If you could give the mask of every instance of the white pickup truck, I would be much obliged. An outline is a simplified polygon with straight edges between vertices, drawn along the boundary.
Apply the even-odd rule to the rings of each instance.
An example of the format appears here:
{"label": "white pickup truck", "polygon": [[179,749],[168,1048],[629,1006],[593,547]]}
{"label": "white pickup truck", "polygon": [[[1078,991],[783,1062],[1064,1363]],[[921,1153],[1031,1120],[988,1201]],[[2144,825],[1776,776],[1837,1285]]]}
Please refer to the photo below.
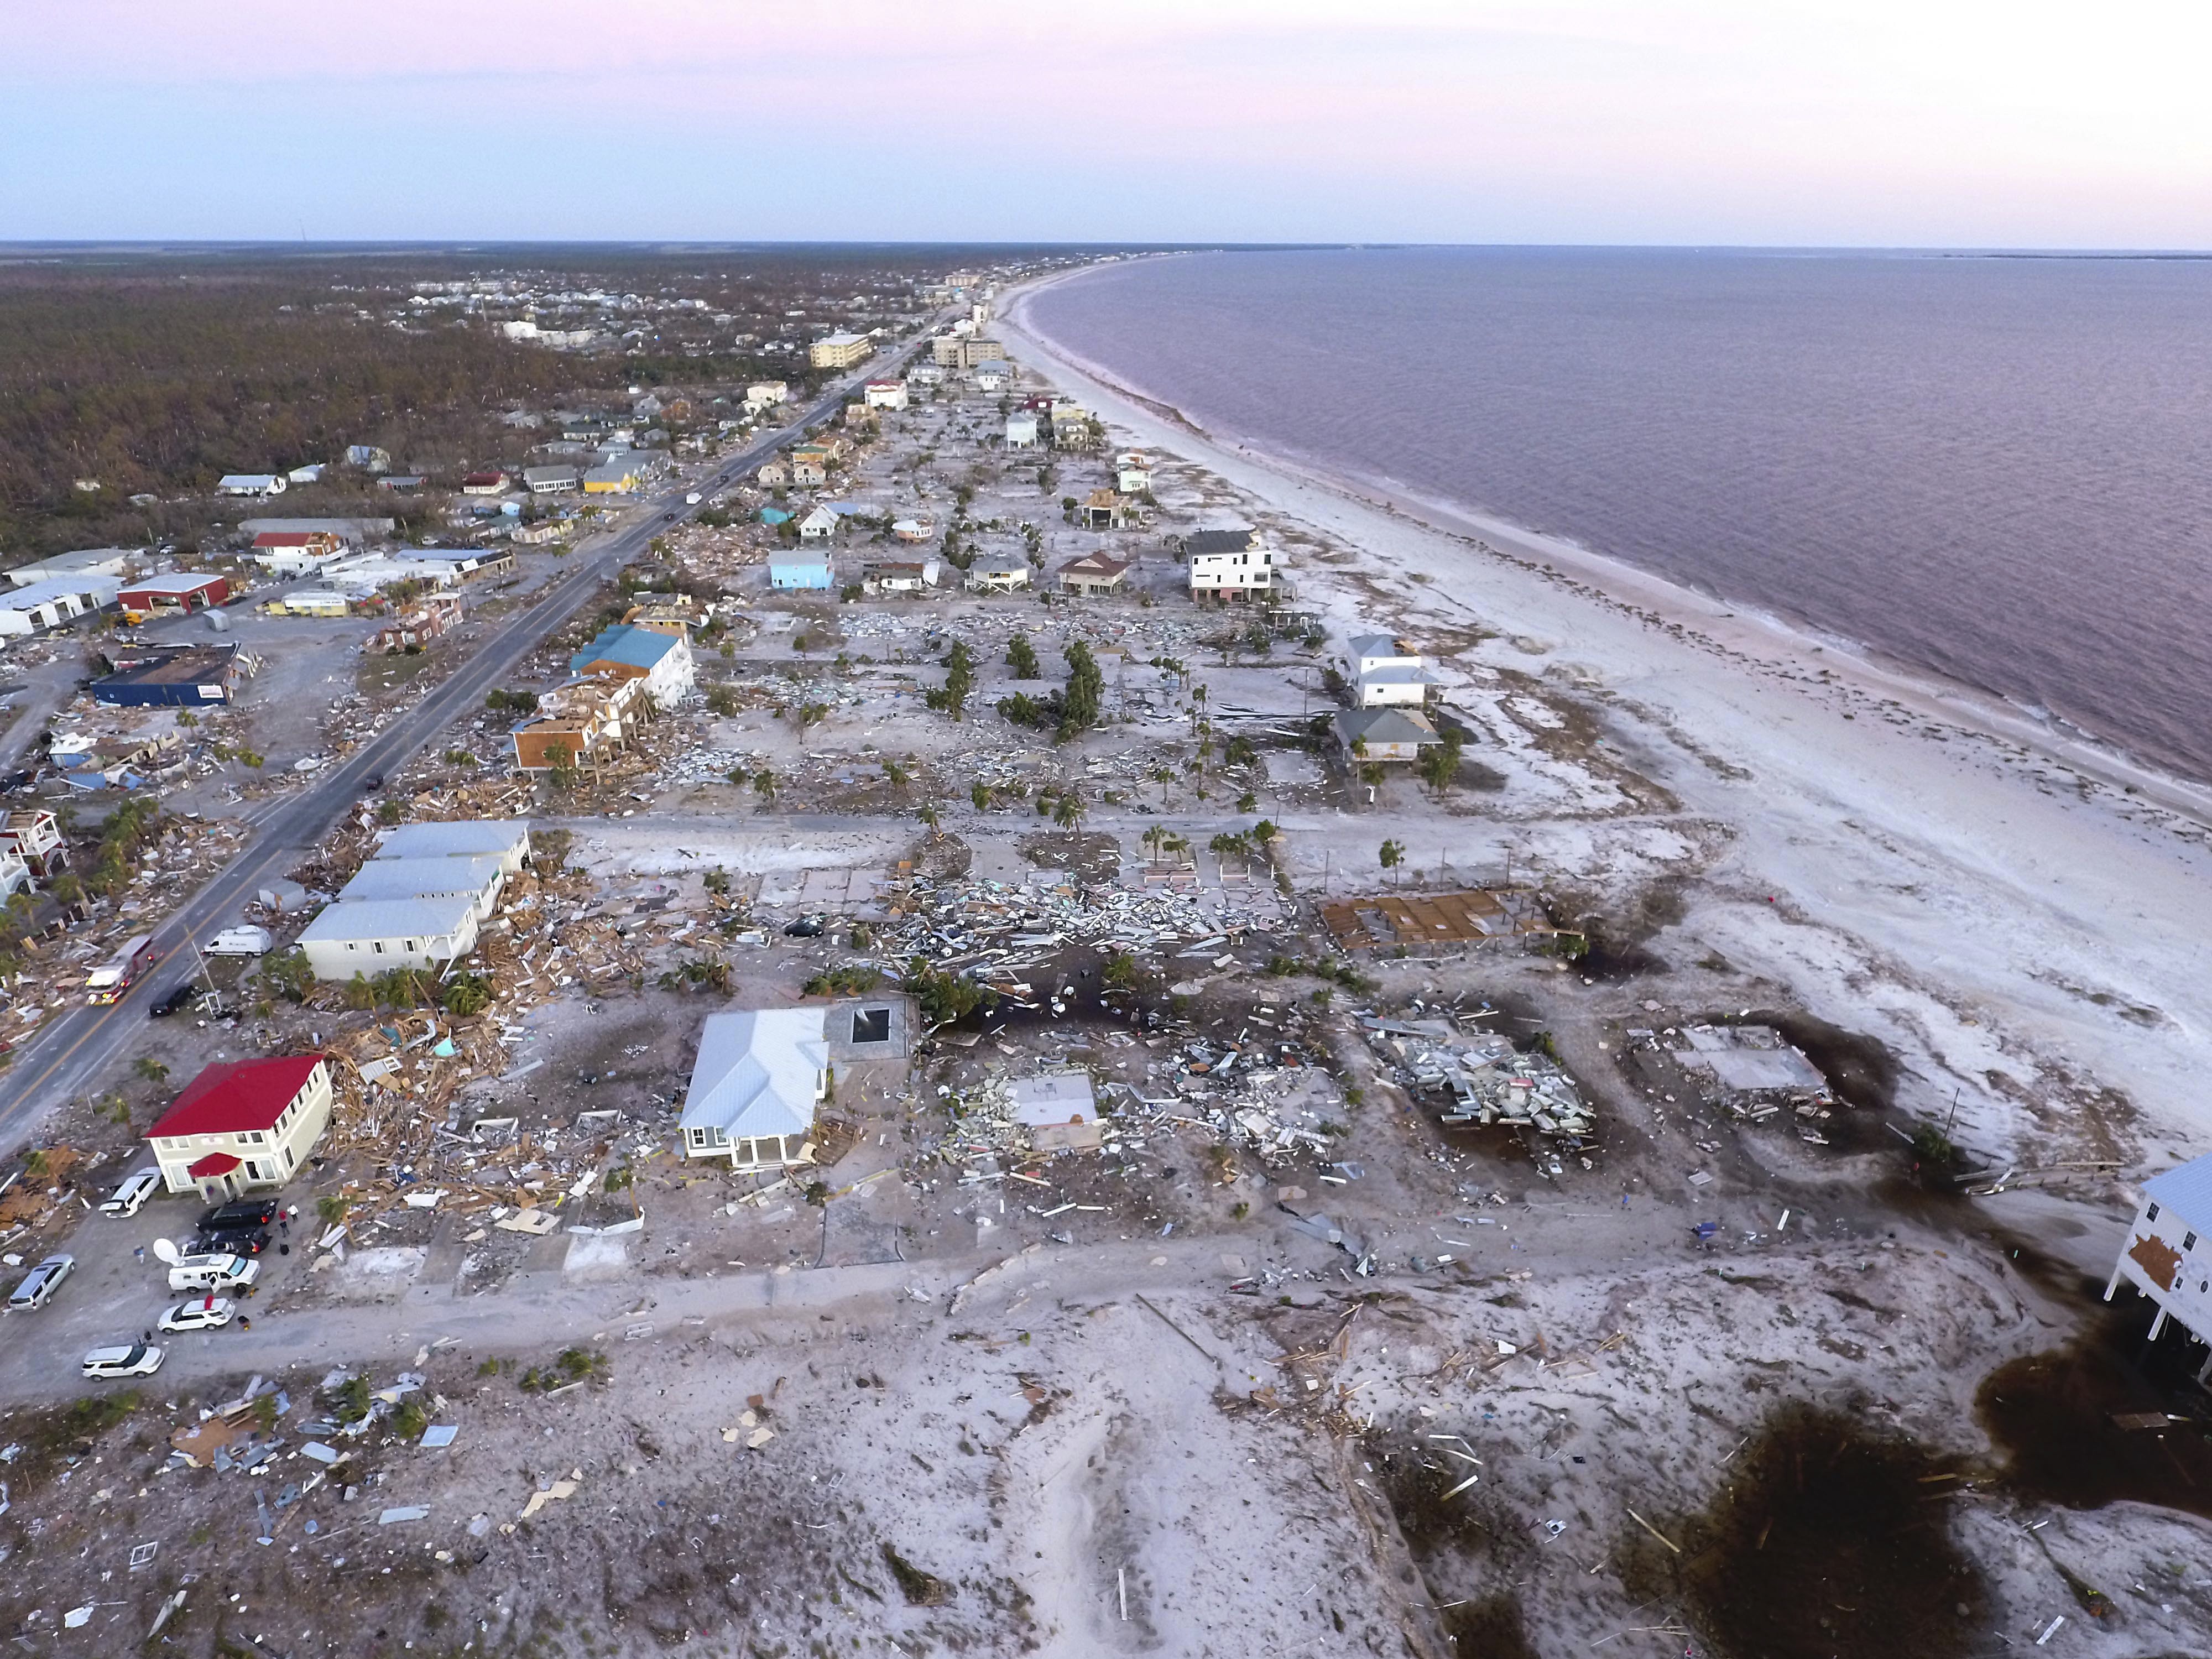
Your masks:
{"label": "white pickup truck", "polygon": [[273,946],[273,935],[266,928],[248,925],[227,928],[218,933],[205,946],[205,954],[214,956],[258,957],[268,953]]}

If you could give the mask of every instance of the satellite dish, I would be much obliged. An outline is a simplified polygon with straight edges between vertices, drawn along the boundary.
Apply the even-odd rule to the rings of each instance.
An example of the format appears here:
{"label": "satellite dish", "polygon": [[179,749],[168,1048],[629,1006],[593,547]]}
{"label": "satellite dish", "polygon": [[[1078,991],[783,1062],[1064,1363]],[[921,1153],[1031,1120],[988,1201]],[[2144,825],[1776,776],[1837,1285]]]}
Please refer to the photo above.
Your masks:
{"label": "satellite dish", "polygon": [[156,1257],[165,1264],[173,1266],[180,1260],[180,1255],[174,1243],[165,1237],[154,1240],[151,1248]]}

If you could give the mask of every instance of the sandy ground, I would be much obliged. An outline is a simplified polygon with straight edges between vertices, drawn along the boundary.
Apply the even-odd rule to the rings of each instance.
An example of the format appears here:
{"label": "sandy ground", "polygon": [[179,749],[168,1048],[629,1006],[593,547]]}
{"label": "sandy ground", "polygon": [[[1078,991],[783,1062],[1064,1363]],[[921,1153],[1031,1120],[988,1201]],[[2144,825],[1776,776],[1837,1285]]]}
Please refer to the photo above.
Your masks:
{"label": "sandy ground", "polygon": [[[1528,675],[1587,702],[1614,747],[1679,799],[1681,819],[1711,828],[1711,852],[1691,860],[1705,890],[1661,953],[1693,956],[1706,949],[1797,988],[1810,1006],[1848,1006],[1906,1061],[1905,1107],[1933,1112],[1959,1093],[1961,1137],[2003,1163],[2116,1155],[2147,1173],[2212,1145],[2203,1091],[2212,998],[2202,972],[2212,799],[1946,688],[1927,684],[1583,550],[1297,471],[1223,434],[1203,435],[1074,363],[1025,326],[1019,297],[1001,325],[1011,341],[1139,441],[1199,461],[1275,514],[1358,547],[1366,623],[1396,623],[1417,636],[1473,627],[1489,635],[1446,665],[1466,679]],[[1590,847],[1565,829],[1453,825],[1453,832],[1517,846],[1565,879],[1587,880]],[[1336,624],[1354,621],[1348,601],[1333,596]]]}

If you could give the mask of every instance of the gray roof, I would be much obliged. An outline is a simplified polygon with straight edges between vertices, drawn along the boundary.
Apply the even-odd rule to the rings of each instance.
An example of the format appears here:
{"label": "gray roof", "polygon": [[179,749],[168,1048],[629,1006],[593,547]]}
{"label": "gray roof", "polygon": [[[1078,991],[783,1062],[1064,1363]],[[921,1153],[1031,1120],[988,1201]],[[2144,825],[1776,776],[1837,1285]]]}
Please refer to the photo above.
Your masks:
{"label": "gray roof", "polygon": [[481,895],[503,875],[503,864],[496,854],[467,855],[383,858],[370,860],[337,894],[341,902],[376,902],[458,895]]}
{"label": "gray roof", "polygon": [[1183,542],[1186,553],[1192,556],[1204,556],[1246,551],[1253,547],[1253,533],[1249,529],[1203,529],[1189,532]]}
{"label": "gray roof", "polygon": [[397,520],[387,517],[317,518],[264,517],[244,519],[240,525],[240,530],[249,536],[264,533],[313,533],[326,532],[342,536],[388,536],[394,532]]}
{"label": "gray roof", "polygon": [[1368,634],[1350,638],[1346,643],[1346,653],[1355,659],[1368,658],[1419,658],[1419,653],[1409,648],[1401,648],[1401,642],[1395,636],[1385,634]]}
{"label": "gray roof", "polygon": [[2196,1158],[2148,1179],[2143,1184],[2144,1197],[2172,1210],[2201,1230],[2212,1233],[2212,1154]]}
{"label": "gray roof", "polygon": [[519,847],[527,853],[530,823],[525,819],[505,820],[469,820],[408,824],[391,831],[374,854],[377,860],[507,853]]}
{"label": "gray roof", "polygon": [[462,929],[473,911],[473,899],[466,894],[372,902],[337,902],[323,909],[300,937],[300,943],[381,940],[444,937]]}
{"label": "gray roof", "polygon": [[17,586],[27,586],[35,580],[88,574],[113,574],[131,562],[145,560],[149,556],[142,550],[109,547],[82,550],[55,555],[14,568],[7,574]]}
{"label": "gray roof", "polygon": [[1397,708],[1345,711],[1335,717],[1335,726],[1346,745],[1360,738],[1370,744],[1435,743],[1440,740],[1432,726],[1424,718]]}
{"label": "gray roof", "polygon": [[74,575],[49,578],[11,589],[0,589],[0,610],[26,611],[62,599],[77,600],[90,597],[103,605],[114,602],[122,585],[114,577],[89,573]]}
{"label": "gray roof", "polygon": [[708,1017],[702,1028],[699,1049],[680,1121],[682,1128],[714,1127],[733,1139],[808,1134],[813,1127],[817,1080],[828,1064],[824,1007],[817,1006],[729,1012]]}

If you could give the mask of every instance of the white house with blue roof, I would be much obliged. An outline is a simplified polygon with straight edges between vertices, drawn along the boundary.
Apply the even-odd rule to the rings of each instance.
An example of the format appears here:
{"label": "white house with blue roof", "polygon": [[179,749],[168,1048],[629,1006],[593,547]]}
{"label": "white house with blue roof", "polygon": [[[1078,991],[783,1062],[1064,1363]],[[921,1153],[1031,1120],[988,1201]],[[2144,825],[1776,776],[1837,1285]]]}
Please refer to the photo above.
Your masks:
{"label": "white house with blue roof", "polygon": [[570,659],[570,673],[578,676],[597,674],[627,679],[643,679],[647,694],[661,708],[670,708],[694,683],[696,671],[686,634],[678,627],[671,632],[656,626],[623,623],[611,625]]}
{"label": "white house with blue roof", "polygon": [[[2136,1213],[2105,1296],[2108,1302],[2124,1282],[2150,1297],[2159,1308],[2149,1334],[2155,1340],[2169,1315],[2180,1322],[2197,1341],[2212,1343],[2212,1154],[2154,1176],[2143,1183]],[[2212,1372],[2212,1355],[2209,1355],[2199,1379]]]}
{"label": "white house with blue roof", "polygon": [[705,1021],[680,1122],[685,1157],[726,1158],[739,1172],[770,1170],[810,1162],[816,1108],[827,1096],[830,1063],[825,1007],[815,1006],[736,1011],[711,1015]]}

